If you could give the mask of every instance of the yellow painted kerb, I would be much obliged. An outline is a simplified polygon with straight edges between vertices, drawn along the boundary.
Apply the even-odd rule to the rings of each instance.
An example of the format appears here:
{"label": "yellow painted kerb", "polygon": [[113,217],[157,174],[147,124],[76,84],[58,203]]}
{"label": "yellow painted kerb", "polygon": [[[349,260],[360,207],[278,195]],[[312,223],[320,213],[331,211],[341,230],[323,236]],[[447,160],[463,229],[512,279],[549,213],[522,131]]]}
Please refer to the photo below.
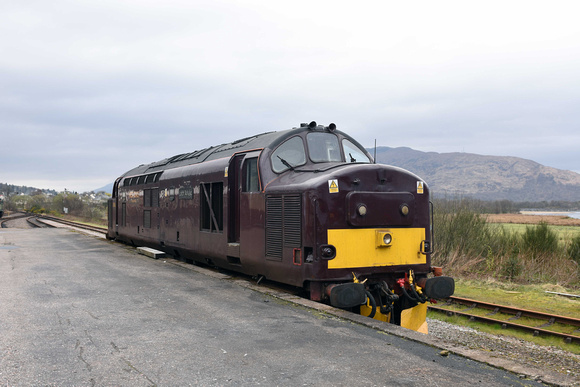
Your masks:
{"label": "yellow painted kerb", "polygon": [[[328,269],[334,269],[385,266],[411,264],[426,264],[426,256],[420,252],[421,243],[425,238],[425,230],[421,228],[403,228],[374,229],[336,229],[328,230],[328,243],[336,247],[336,257],[328,262]],[[377,241],[377,236],[386,233],[391,233],[392,241],[389,246],[382,246]]]}

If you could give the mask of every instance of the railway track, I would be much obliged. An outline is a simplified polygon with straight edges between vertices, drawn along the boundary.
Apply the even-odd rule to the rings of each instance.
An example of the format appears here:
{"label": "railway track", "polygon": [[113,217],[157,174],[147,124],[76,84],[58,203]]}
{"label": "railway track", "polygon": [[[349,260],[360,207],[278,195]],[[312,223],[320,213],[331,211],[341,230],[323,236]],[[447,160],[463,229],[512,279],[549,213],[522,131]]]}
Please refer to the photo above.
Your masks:
{"label": "railway track", "polygon": [[102,227],[88,225],[81,223],[70,221],[55,217],[44,215],[33,215],[25,213],[20,213],[1,220],[0,224],[2,228],[50,228],[55,227],[53,222],[62,224],[79,229],[87,230],[98,233],[105,234],[107,230],[106,228]]}
{"label": "railway track", "polygon": [[34,228],[52,228],[55,227],[51,225],[40,221],[38,217],[31,216],[27,218],[26,219],[27,223]]}
{"label": "railway track", "polygon": [[450,297],[443,306],[430,305],[428,309],[446,314],[450,316],[456,315],[468,318],[472,321],[476,321],[491,324],[497,324],[505,329],[512,329],[529,332],[535,336],[552,336],[561,338],[567,343],[573,343],[580,344],[580,319],[569,317],[556,315],[524,309],[463,298],[457,297]]}
{"label": "railway track", "polygon": [[43,215],[38,218],[42,219],[67,225],[73,227],[91,231],[104,234],[107,232],[107,228],[103,227],[89,225],[72,221],[65,220],[60,218],[44,215]]}

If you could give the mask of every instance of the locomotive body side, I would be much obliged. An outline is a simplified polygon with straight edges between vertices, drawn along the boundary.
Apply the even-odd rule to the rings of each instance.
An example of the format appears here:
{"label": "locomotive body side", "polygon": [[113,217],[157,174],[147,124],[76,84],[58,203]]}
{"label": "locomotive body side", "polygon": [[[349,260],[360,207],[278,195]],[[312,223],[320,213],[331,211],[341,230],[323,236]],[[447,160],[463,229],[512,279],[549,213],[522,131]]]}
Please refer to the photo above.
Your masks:
{"label": "locomotive body side", "polygon": [[[111,200],[114,221],[110,222],[108,236],[132,244],[159,248],[177,257],[187,257],[194,260],[209,258],[217,259],[226,255],[227,245],[222,213],[223,192],[228,180],[224,177],[224,168],[227,164],[227,159],[220,159],[204,163],[170,169],[162,171],[156,182],[154,176],[150,182],[131,184],[132,177],[118,182],[118,195]],[[200,207],[201,203],[217,213],[208,212],[200,216]]]}
{"label": "locomotive body side", "polygon": [[268,133],[221,146],[182,155],[133,169],[116,180],[109,204],[109,222],[108,237],[136,245],[154,247],[186,261],[198,261],[307,289],[312,300],[328,302],[333,305],[425,332],[425,301],[432,296],[443,297],[453,293],[453,280],[447,277],[431,277],[430,251],[432,244],[429,191],[424,181],[407,171],[394,167],[372,163],[370,155],[352,138],[334,129],[312,125],[288,131]]}

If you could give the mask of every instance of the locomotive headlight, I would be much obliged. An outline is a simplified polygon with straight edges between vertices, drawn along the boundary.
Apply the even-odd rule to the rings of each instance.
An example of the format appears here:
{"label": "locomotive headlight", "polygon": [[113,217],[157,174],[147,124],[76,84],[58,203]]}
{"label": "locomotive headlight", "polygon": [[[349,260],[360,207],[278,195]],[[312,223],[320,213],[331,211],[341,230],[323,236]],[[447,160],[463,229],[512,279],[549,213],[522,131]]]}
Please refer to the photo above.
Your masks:
{"label": "locomotive headlight", "polygon": [[407,216],[409,213],[409,208],[407,204],[402,204],[400,207],[400,211],[403,216]]}
{"label": "locomotive headlight", "polygon": [[384,230],[377,230],[375,235],[376,247],[388,247],[392,245],[393,239],[391,232]]}
{"label": "locomotive headlight", "polygon": [[367,209],[366,205],[362,204],[360,204],[357,209],[358,214],[361,216],[365,216],[367,213]]}
{"label": "locomotive headlight", "polygon": [[391,234],[387,233],[386,232],[383,236],[383,243],[386,245],[390,245],[392,241],[392,237]]}

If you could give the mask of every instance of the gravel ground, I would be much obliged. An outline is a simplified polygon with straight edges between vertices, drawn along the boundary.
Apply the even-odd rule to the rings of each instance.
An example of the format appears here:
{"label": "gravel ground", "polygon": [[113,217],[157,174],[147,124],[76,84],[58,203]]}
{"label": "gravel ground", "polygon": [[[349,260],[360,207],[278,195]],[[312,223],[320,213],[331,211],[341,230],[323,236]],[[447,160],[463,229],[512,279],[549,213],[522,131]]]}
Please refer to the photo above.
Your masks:
{"label": "gravel ground", "polygon": [[524,340],[481,332],[471,328],[455,325],[432,319],[428,319],[429,329],[429,334],[443,340],[472,349],[488,352],[499,358],[503,358],[518,362],[532,368],[547,369],[566,376],[567,385],[580,386],[580,356],[554,347],[541,346]]}

